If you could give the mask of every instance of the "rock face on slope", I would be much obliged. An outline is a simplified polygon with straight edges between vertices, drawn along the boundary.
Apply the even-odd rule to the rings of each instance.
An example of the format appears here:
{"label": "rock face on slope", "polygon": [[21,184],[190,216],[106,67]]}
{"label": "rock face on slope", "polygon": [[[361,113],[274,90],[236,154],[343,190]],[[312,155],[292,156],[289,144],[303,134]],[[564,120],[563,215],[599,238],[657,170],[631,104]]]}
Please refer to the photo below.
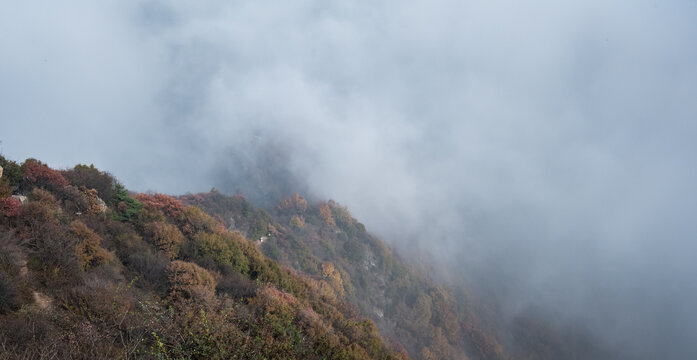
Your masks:
{"label": "rock face on slope", "polygon": [[27,202],[27,197],[23,195],[12,195],[11,198],[18,200],[22,205],[26,204]]}

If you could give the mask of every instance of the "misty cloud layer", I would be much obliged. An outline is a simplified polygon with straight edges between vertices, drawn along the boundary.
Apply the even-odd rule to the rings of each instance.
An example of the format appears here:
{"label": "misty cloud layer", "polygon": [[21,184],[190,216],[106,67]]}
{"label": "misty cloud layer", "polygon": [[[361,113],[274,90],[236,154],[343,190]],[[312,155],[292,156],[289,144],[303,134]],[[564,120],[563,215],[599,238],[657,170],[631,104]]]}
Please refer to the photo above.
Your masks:
{"label": "misty cloud layer", "polygon": [[[308,1],[97,2],[45,3],[33,0],[0,4],[0,110],[2,154],[17,161],[33,156],[59,168],[87,162],[112,172],[131,189],[176,193],[204,191],[216,186],[230,192],[264,182],[269,175],[291,178],[289,185],[347,205],[354,215],[390,243],[442,256],[445,263],[460,264],[466,276],[505,283],[511,313],[533,304],[550,309],[566,321],[583,321],[601,338],[639,358],[680,358],[697,356],[697,310],[696,255],[697,172],[693,161],[697,148],[697,4],[689,1],[537,1],[533,4],[501,0],[483,2],[442,0],[425,2],[407,1],[336,2]],[[282,166],[248,176],[250,167],[269,154],[279,157],[269,163]]]}

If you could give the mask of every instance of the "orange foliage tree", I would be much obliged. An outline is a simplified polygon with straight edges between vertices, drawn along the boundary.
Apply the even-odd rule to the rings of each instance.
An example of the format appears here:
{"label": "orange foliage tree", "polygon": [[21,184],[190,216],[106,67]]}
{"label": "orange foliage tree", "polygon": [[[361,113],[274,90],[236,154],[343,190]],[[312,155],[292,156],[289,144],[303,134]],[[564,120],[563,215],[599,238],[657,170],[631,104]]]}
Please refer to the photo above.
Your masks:
{"label": "orange foliage tree", "polygon": [[145,232],[148,236],[150,240],[155,246],[161,252],[170,259],[176,258],[179,253],[180,246],[184,239],[184,237],[180,230],[174,225],[158,221],[150,223],[145,226]]}
{"label": "orange foliage tree", "polygon": [[216,220],[196,206],[188,206],[184,208],[180,217],[182,232],[188,236],[192,236],[198,232],[209,232],[209,233],[221,231],[224,229]]}
{"label": "orange foliage tree", "polygon": [[301,196],[294,192],[293,195],[289,197],[282,200],[278,206],[278,209],[282,211],[292,211],[298,214],[304,213],[307,209],[307,202],[304,197]]}
{"label": "orange foliage tree", "polygon": [[90,229],[83,223],[79,221],[75,221],[70,224],[69,231],[76,239],[75,252],[82,265],[83,269],[87,269],[108,263],[113,259],[113,255],[100,246],[101,237]]}
{"label": "orange foliage tree", "polygon": [[340,273],[339,273],[331,262],[326,262],[322,264],[322,276],[329,284],[333,289],[338,297],[343,297],[345,294],[343,283]]}
{"label": "orange foliage tree", "polygon": [[322,219],[324,223],[332,227],[336,225],[331,209],[327,203],[324,203],[320,205],[319,210],[319,214]]}
{"label": "orange foliage tree", "polygon": [[177,260],[170,263],[167,267],[170,295],[175,298],[193,298],[195,299],[212,297],[214,294],[216,283],[212,275],[205,269],[199,266],[194,263]]}
{"label": "orange foliage tree", "polygon": [[157,193],[152,195],[143,193],[134,195],[135,199],[143,203],[146,209],[157,209],[162,211],[166,215],[172,218],[176,219],[182,214],[184,207],[181,201],[165,194]]}
{"label": "orange foliage tree", "polygon": [[295,215],[293,215],[290,220],[289,223],[293,227],[301,229],[305,227],[305,223],[302,217]]}

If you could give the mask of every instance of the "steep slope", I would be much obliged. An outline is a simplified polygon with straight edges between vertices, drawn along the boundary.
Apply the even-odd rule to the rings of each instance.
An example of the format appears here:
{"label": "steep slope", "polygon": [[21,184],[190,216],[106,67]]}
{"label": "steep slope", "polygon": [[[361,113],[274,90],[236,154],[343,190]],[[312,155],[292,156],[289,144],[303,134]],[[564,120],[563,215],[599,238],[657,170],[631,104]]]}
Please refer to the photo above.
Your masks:
{"label": "steep slope", "polygon": [[478,298],[471,295],[459,284],[443,284],[430,277],[426,271],[396,254],[382,242],[367,232],[364,225],[354,219],[346,208],[333,201],[309,203],[301,196],[294,194],[267,211],[256,209],[241,195],[228,196],[214,190],[210,192],[180,197],[184,203],[194,205],[215,216],[231,230],[244,234],[270,258],[318,281],[325,292],[333,297],[346,299],[360,309],[361,314],[372,319],[380,331],[415,359],[606,359],[618,357],[600,348],[590,335],[574,327],[554,328],[541,312],[526,312],[512,317],[504,315],[495,298]]}
{"label": "steep slope", "polygon": [[368,233],[363,225],[354,219],[346,208],[332,201],[310,204],[302,197],[296,194],[284,200],[269,213],[253,208],[243,196],[227,196],[216,191],[208,193],[182,196],[184,203],[195,205],[223,220],[230,230],[239,231],[255,242],[267,256],[317,280],[336,298],[345,298],[358,307],[362,314],[373,319],[382,333],[388,336],[407,350],[412,357],[426,359],[503,359],[508,358],[495,336],[483,330],[470,306],[468,295],[462,291],[457,292],[440,285],[396,255],[383,243]]}
{"label": "steep slope", "polygon": [[32,158],[19,165],[0,156],[4,174],[0,179],[0,358],[94,358],[357,359],[600,359],[617,357],[599,349],[590,336],[572,327],[560,329],[549,325],[543,312],[531,312],[507,318],[497,306],[496,298],[475,298],[457,284],[445,284],[432,279],[420,265],[415,266],[372,235],[345,208],[333,201],[310,203],[295,193],[267,211],[257,208],[242,195],[227,196],[217,191],[173,197],[163,194],[131,194],[109,174],[85,165],[58,172]]}
{"label": "steep slope", "polygon": [[372,321],[362,318],[354,308],[327,288],[323,281],[285,268],[262,254],[255,245],[236,232],[227,230],[216,220],[197,207],[184,205],[178,200],[165,195],[130,194],[108,174],[86,165],[62,172],[56,171],[31,158],[20,165],[1,157],[0,164],[6,171],[0,182],[0,358],[17,359],[54,358],[95,359],[129,358],[254,359],[404,359],[409,357],[385,344]]}

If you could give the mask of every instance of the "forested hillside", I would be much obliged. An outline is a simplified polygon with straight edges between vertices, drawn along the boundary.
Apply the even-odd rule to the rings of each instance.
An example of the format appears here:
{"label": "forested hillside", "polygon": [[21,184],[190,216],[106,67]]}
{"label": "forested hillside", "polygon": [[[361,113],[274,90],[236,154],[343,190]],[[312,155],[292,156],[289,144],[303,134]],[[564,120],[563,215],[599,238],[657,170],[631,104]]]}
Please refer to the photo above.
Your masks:
{"label": "forested hillside", "polygon": [[549,327],[536,315],[508,319],[500,314],[494,303],[473,297],[461,287],[438,282],[377,239],[341,205],[331,200],[312,202],[295,193],[268,210],[258,209],[241,194],[229,196],[217,191],[175,197],[159,193],[131,193],[110,174],[82,164],[59,172],[32,158],[20,164],[0,157],[3,174],[0,181],[0,358],[23,359],[45,358],[274,359],[515,359],[606,358],[589,339],[573,331],[564,333]]}
{"label": "forested hillside", "polygon": [[370,316],[383,334],[402,346],[415,358],[430,359],[465,359],[469,358],[496,359],[507,358],[495,337],[482,330],[468,304],[467,296],[438,285],[392,252],[385,244],[370,235],[362,224],[352,217],[347,209],[333,201],[310,204],[301,196],[295,194],[281,201],[276,208],[269,212],[252,208],[243,196],[227,196],[214,191],[209,193],[183,196],[182,200],[218,217],[230,230],[239,231],[258,244],[265,255],[287,267],[293,268],[320,281],[326,294],[334,298],[346,299],[357,306],[365,316]]}
{"label": "forested hillside", "polygon": [[241,195],[228,196],[214,190],[210,192],[183,196],[181,200],[186,204],[196,205],[219,220],[231,231],[238,231],[257,244],[264,254],[287,268],[292,268],[319,281],[330,296],[345,299],[360,309],[361,313],[374,321],[381,333],[417,359],[565,359],[612,358],[582,331],[575,328],[555,329],[545,321],[542,313],[526,313],[511,317],[506,316],[497,308],[495,299],[471,296],[461,285],[442,283],[425,272],[423,264],[414,264],[399,255],[367,231],[364,225],[353,218],[347,208],[331,200],[311,203],[297,193],[281,200],[278,205],[268,211],[256,209]]}
{"label": "forested hillside", "polygon": [[0,185],[0,359],[89,359],[140,358],[175,359],[404,359],[409,357],[380,337],[372,321],[364,318],[320,279],[298,273],[264,256],[255,245],[237,232],[228,230],[218,221],[200,209],[168,196],[130,193],[110,175],[91,166],[78,165],[73,169],[58,172],[32,158],[20,164],[1,158],[0,165],[5,170]]}

